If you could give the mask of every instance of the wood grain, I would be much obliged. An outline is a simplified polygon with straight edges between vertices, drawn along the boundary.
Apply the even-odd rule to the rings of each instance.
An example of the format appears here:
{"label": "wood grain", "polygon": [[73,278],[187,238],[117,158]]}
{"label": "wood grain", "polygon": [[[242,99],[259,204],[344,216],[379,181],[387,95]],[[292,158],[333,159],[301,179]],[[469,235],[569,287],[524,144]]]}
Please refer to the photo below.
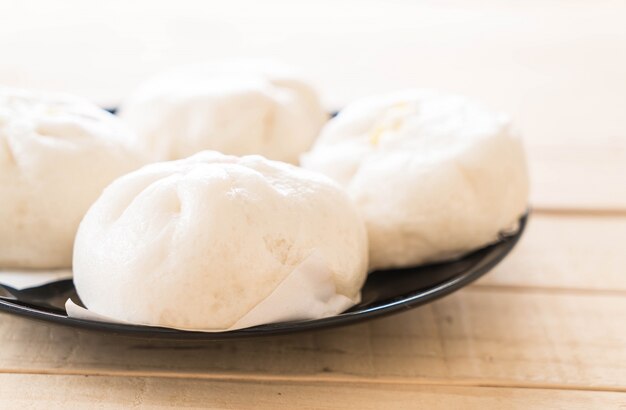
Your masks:
{"label": "wood grain", "polygon": [[329,409],[333,408],[352,409],[380,409],[383,402],[385,408],[396,409],[437,408],[489,409],[539,409],[552,408],[575,409],[616,409],[626,405],[626,393],[475,387],[385,385],[360,385],[349,383],[312,383],[304,385],[298,383],[240,382],[139,377],[120,378],[106,377],[20,375],[1,374],[0,379],[0,407],[15,408],[51,409],[80,408],[116,409],[124,407],[152,408],[173,407],[221,409],[256,409],[261,408],[284,409]]}
{"label": "wood grain", "polygon": [[590,388],[626,391],[626,335],[623,324],[623,314],[626,310],[626,298],[620,296],[585,294],[524,293],[472,287],[433,304],[402,314],[355,326],[292,336],[241,341],[179,344],[148,342],[48,326],[5,315],[0,315],[0,372],[137,376],[160,376],[207,378],[230,376],[239,379],[263,380],[267,378],[308,381],[323,380],[351,381],[372,380],[411,381],[417,383],[456,383],[481,386]]}
{"label": "wood grain", "polygon": [[536,288],[548,288],[556,290],[601,291],[626,294],[626,254],[625,250],[626,238],[626,216],[573,214],[535,211],[530,218],[524,235],[511,254],[492,271],[478,282],[479,286],[485,285],[512,286],[532,291]]}

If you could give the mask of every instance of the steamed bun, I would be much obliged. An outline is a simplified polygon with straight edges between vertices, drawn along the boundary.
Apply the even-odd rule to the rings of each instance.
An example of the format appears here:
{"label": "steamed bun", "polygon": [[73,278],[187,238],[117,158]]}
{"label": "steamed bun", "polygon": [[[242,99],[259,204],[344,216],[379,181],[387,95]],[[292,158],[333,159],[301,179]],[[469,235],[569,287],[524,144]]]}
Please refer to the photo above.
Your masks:
{"label": "steamed bun", "polygon": [[351,201],[339,187],[327,177],[286,164],[267,160],[259,156],[236,157],[205,151],[186,159],[148,165],[113,182],[92,206],[81,223],[76,239],[74,257],[74,280],[78,294],[90,312],[115,320],[140,324],[202,330],[223,330],[231,327],[274,291],[289,274],[314,252],[320,255],[327,264],[336,293],[357,303],[367,270],[367,239],[364,225]]}
{"label": "steamed bun", "polygon": [[105,111],[77,97],[51,94],[43,94],[0,86],[0,268],[58,268],[71,266],[74,237],[80,221],[90,205],[100,194],[103,188],[117,177],[142,165],[142,158],[127,144],[132,138],[131,133],[121,121]]}
{"label": "steamed bun", "polygon": [[141,144],[156,160],[170,160],[183,158],[206,149],[234,155],[260,154],[270,159],[296,163],[300,154],[309,149],[327,117],[314,90],[289,69],[279,64],[252,60],[186,66],[170,70],[147,80],[122,104],[119,115],[136,131]]}
{"label": "steamed bun", "polygon": [[408,90],[401,92],[366,98],[351,104],[326,125],[312,150],[301,158],[303,167],[326,174],[343,185],[362,213],[368,230],[371,268],[400,267],[450,259],[496,241],[500,232],[513,226],[527,208],[528,184],[525,158],[521,141],[511,129],[508,119],[465,97],[438,93],[433,91]]}

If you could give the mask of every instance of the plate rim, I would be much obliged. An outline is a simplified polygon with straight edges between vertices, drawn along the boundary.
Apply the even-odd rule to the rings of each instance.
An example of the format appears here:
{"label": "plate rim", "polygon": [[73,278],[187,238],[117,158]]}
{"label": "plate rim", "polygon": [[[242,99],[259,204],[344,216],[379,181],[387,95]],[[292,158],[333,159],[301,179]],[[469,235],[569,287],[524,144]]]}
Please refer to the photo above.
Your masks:
{"label": "plate rim", "polygon": [[77,329],[124,336],[133,338],[181,341],[215,341],[286,335],[350,325],[380,318],[416,308],[446,296],[470,284],[490,271],[506,257],[516,245],[524,232],[531,213],[530,208],[519,220],[518,230],[514,234],[502,238],[496,243],[475,251],[481,251],[493,246],[504,246],[504,250],[492,258],[484,257],[477,265],[466,271],[429,288],[408,293],[400,299],[378,306],[354,312],[346,312],[326,318],[309,320],[282,322],[223,332],[190,331],[152,326],[113,323],[71,318],[64,315],[41,310],[5,299],[0,298],[0,312],[6,313],[51,324],[56,324]]}

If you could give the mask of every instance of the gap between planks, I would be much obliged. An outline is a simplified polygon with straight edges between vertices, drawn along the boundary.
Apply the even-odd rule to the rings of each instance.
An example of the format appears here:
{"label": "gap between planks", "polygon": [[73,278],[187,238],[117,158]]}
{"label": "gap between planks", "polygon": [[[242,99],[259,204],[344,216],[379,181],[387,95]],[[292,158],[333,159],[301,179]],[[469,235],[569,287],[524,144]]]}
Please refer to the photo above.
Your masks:
{"label": "gap between planks", "polygon": [[458,378],[457,379],[417,378],[387,377],[379,378],[321,374],[315,375],[290,375],[286,376],[278,375],[243,373],[222,373],[218,374],[165,372],[153,371],[118,371],[68,370],[60,369],[38,371],[25,369],[0,369],[0,374],[32,375],[75,376],[119,377],[202,380],[229,382],[282,383],[333,384],[341,383],[355,385],[431,386],[452,387],[512,388],[570,391],[608,392],[626,393],[626,387],[595,385],[549,383],[533,384],[535,383],[483,379],[479,380]]}
{"label": "gap between planks", "polygon": [[626,296],[626,289],[591,289],[560,287],[554,287],[535,285],[523,285],[491,284],[482,283],[475,283],[468,287],[462,290],[467,291],[477,290],[484,291],[505,292],[522,293],[555,293],[572,295],[603,296],[615,297]]}
{"label": "gap between planks", "polygon": [[612,208],[600,209],[602,208],[582,208],[574,207],[570,208],[558,207],[545,207],[542,206],[538,207],[531,207],[531,219],[533,214],[538,214],[543,216],[566,217],[574,217],[578,216],[583,217],[626,217],[626,209]]}

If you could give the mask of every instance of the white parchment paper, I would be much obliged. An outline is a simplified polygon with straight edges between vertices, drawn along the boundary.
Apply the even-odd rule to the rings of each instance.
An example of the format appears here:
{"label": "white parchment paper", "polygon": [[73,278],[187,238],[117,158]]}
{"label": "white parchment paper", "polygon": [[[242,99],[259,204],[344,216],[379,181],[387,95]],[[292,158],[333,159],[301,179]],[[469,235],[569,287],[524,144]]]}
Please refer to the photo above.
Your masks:
{"label": "white parchment paper", "polygon": [[0,283],[11,287],[18,290],[41,286],[53,282],[73,278],[72,271],[68,269],[63,269],[59,270],[0,270]]}

